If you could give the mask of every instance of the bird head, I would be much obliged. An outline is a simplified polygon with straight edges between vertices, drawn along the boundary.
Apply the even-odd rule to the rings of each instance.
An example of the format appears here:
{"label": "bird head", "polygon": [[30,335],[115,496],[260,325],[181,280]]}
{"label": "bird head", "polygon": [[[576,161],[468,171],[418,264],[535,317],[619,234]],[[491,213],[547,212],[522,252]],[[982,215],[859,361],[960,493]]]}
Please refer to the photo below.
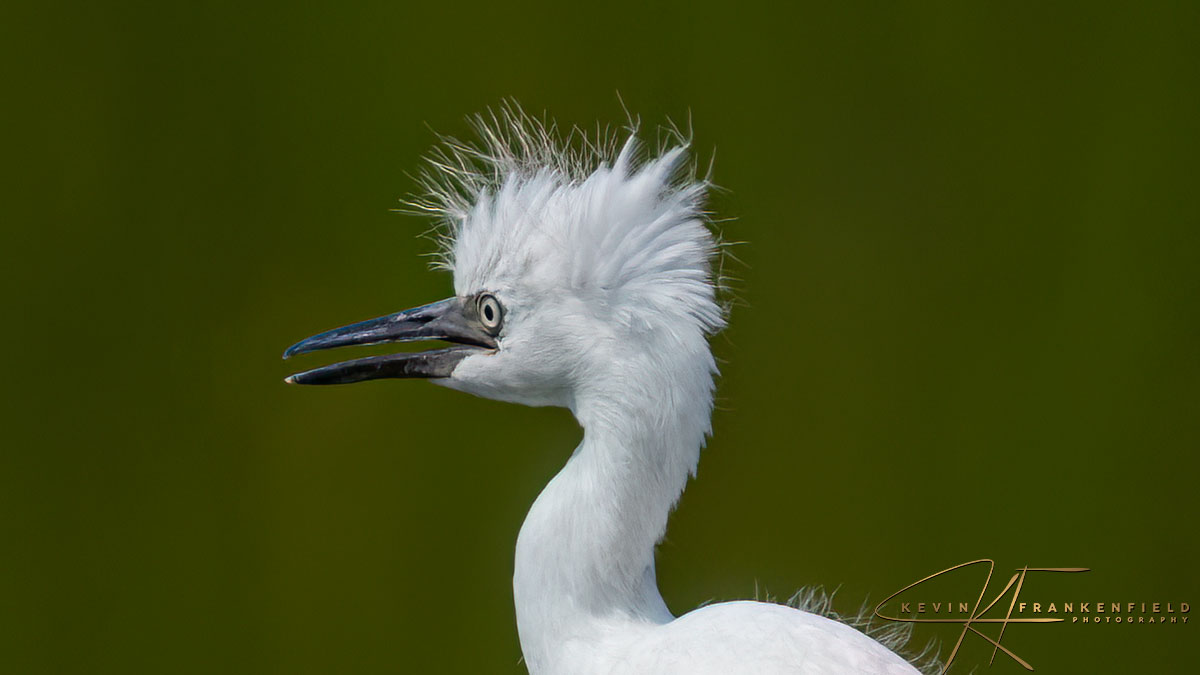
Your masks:
{"label": "bird head", "polygon": [[686,359],[710,391],[715,368],[706,338],[723,325],[723,312],[717,303],[712,268],[717,246],[702,212],[708,182],[693,177],[684,138],[644,157],[634,128],[622,142],[559,136],[552,127],[510,106],[474,121],[480,140],[470,144],[448,138],[435,150],[423,181],[427,193],[410,205],[439,219],[441,250],[438,266],[453,273],[454,295],[448,299],[319,334],[290,347],[284,357],[333,347],[419,340],[443,340],[452,344],[436,350],[361,358],[293,375],[287,381],[299,384],[341,384],[381,378],[428,378],[438,384],[484,397],[532,405],[573,406],[575,399],[593,388],[627,379],[636,371],[673,370]]}

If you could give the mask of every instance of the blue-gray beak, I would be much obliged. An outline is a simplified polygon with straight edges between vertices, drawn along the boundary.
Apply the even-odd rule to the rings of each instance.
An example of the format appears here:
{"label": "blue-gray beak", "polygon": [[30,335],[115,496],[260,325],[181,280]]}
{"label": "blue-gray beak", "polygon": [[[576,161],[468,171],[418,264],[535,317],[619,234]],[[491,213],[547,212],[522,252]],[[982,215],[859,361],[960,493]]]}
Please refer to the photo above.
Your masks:
{"label": "blue-gray beak", "polygon": [[338,347],[424,340],[442,340],[458,344],[451,347],[429,351],[368,357],[344,362],[299,373],[286,378],[286,382],[296,384],[343,384],[383,378],[447,378],[461,360],[473,353],[498,348],[496,337],[480,320],[477,298],[455,297],[406,311],[345,326],[310,337],[288,348],[283,355],[285,359],[304,353]]}

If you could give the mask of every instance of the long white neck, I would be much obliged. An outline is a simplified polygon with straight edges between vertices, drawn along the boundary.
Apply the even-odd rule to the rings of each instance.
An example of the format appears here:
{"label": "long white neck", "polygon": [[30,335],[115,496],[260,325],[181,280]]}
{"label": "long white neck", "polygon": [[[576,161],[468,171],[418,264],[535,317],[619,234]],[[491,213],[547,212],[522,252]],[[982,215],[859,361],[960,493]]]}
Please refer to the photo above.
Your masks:
{"label": "long white neck", "polygon": [[518,627],[523,654],[532,674],[544,671],[565,645],[599,639],[597,625],[616,623],[664,623],[672,618],[657,588],[653,550],[665,531],[668,515],[695,469],[710,422],[714,366],[706,344],[699,335],[696,343],[678,346],[665,356],[637,358],[625,355],[605,360],[603,370],[588,380],[603,383],[576,391],[571,409],[584,430],[583,440],[565,465],[537,498],[523,524],[516,547],[514,586]]}

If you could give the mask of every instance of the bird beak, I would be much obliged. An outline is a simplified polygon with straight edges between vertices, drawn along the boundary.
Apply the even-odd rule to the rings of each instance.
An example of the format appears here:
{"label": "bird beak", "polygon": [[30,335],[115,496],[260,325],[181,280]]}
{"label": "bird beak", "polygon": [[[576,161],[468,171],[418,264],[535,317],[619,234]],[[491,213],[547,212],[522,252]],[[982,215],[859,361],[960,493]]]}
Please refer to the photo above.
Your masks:
{"label": "bird beak", "polygon": [[344,362],[299,373],[286,378],[286,382],[294,384],[343,384],[383,378],[442,378],[450,376],[460,361],[470,354],[498,348],[495,337],[486,331],[478,319],[475,302],[470,298],[455,297],[410,310],[345,326],[310,337],[288,348],[283,355],[284,359],[303,353],[346,346],[365,345],[422,340],[442,340],[458,344],[451,347],[429,351],[368,357]]}

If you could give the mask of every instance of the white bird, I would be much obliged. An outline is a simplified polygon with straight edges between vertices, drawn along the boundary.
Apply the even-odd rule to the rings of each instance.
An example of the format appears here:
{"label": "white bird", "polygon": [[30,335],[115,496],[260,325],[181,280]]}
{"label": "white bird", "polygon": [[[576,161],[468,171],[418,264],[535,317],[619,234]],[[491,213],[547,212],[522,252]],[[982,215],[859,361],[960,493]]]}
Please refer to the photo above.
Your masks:
{"label": "white bird", "polygon": [[654,554],[672,510],[697,464],[710,427],[716,366],[707,338],[725,325],[711,270],[719,248],[702,209],[709,183],[688,169],[687,140],[679,136],[652,157],[640,159],[635,127],[621,146],[603,139],[564,139],[549,126],[510,106],[488,117],[474,118],[482,143],[468,144],[447,138],[433,156],[425,183],[430,192],[413,205],[438,217],[444,226],[441,266],[452,271],[455,295],[447,300],[316,335],[291,347],[284,356],[340,346],[431,339],[456,343],[440,350],[363,358],[292,375],[289,383],[336,384],[379,378],[421,378],[477,396],[535,406],[566,406],[584,429],[582,442],[532,505],[517,539],[513,585],[520,645],[531,675],[712,674],[911,674],[919,671],[890,649],[845,623],[779,604],[744,601],[708,605],[675,618],[657,589]]}

